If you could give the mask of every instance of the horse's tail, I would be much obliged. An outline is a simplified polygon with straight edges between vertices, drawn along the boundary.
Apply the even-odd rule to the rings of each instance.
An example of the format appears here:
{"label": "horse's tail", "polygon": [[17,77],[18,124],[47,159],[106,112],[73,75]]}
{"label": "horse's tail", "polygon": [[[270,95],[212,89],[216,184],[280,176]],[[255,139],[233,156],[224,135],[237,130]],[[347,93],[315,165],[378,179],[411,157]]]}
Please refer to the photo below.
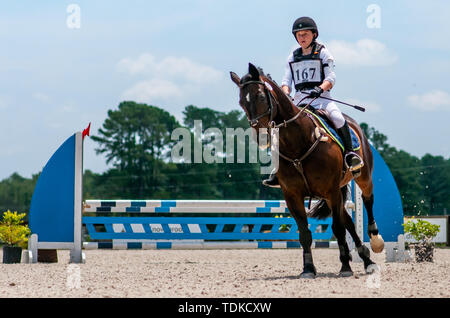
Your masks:
{"label": "horse's tail", "polygon": [[[328,218],[331,214],[332,212],[328,205],[324,199],[320,199],[318,203],[314,205],[308,213],[308,216],[311,217],[319,219],[324,219]],[[343,202],[345,203],[347,199],[347,186],[343,186],[345,187],[341,188],[341,192],[343,197]]]}
{"label": "horse's tail", "polygon": [[308,216],[311,217],[319,219],[324,219],[328,218],[331,214],[331,211],[328,205],[324,199],[320,199],[318,203],[314,205],[308,213]]}

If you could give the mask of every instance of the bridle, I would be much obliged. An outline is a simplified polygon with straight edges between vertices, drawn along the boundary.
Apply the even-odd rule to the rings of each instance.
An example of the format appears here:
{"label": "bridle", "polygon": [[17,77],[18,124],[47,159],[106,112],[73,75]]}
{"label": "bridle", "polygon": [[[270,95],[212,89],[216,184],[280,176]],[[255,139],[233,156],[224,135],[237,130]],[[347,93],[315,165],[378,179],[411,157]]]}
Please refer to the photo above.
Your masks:
{"label": "bridle", "polygon": [[[274,113],[274,108],[273,104],[272,99],[274,99],[273,95],[267,87],[268,83],[263,81],[252,80],[239,85],[241,89],[248,85],[253,84],[263,85],[265,94],[268,98],[268,109],[261,114],[256,116],[255,118],[248,119],[250,126],[254,128],[258,125],[260,119],[270,114],[269,122],[269,126],[265,127],[269,130],[274,128],[287,127],[287,124],[294,121],[299,118],[303,111],[309,107],[311,103],[317,99],[317,97],[312,99],[309,103],[304,106],[298,113],[291,118],[282,122],[283,123],[276,124],[273,117]],[[304,99],[309,98],[306,96],[298,102],[297,106],[301,104]]]}
{"label": "bridle", "polygon": [[[274,109],[272,101],[273,96],[272,95],[266,86],[265,82],[252,80],[254,81],[249,81],[239,85],[241,86],[239,87],[243,88],[248,85],[253,84],[263,85],[264,87],[264,92],[266,96],[267,98],[268,96],[268,109],[261,114],[256,116],[255,118],[248,119],[250,126],[254,128],[258,125],[259,119],[260,119],[270,114],[269,123],[273,123],[273,109]],[[265,127],[268,128],[270,127]]]}

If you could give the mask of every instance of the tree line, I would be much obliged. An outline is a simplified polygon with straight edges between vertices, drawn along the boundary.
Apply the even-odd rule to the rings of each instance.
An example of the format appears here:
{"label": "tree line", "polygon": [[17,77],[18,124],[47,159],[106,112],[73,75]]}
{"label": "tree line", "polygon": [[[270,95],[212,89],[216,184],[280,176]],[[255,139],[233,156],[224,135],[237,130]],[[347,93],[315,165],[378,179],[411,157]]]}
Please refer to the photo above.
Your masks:
{"label": "tree line", "polygon": [[[195,125],[197,120],[201,120],[203,132],[209,127],[214,127],[217,134],[226,136],[227,128],[247,130],[249,126],[245,114],[238,110],[223,112],[191,105],[184,107],[182,123],[178,122],[174,116],[162,108],[130,101],[119,103],[118,109],[108,111],[108,115],[98,133],[90,137],[97,143],[96,153],[104,155],[108,164],[113,167],[102,173],[96,173],[89,170],[84,170],[83,199],[284,199],[280,189],[267,188],[260,183],[267,176],[260,173],[261,164],[252,162],[249,158],[250,136],[245,139],[235,138],[232,143],[234,158],[227,160],[227,154],[221,153],[220,148],[209,149],[214,143],[214,136],[195,135]],[[359,124],[368,138],[379,152],[391,170],[400,191],[405,215],[428,215],[447,214],[450,206],[450,159],[429,154],[419,158],[389,145],[387,136],[365,123]],[[39,173],[29,178],[25,178],[14,172],[10,177],[0,181],[0,211],[10,210],[28,213],[32,195]],[[185,128],[192,142],[188,143],[190,149],[183,149],[182,153],[194,149],[195,143],[201,143],[202,148],[223,159],[216,162],[184,162],[174,163],[170,158],[172,148],[180,141],[172,139],[172,132],[178,128]],[[238,160],[239,149],[245,149],[245,159],[243,163]]]}

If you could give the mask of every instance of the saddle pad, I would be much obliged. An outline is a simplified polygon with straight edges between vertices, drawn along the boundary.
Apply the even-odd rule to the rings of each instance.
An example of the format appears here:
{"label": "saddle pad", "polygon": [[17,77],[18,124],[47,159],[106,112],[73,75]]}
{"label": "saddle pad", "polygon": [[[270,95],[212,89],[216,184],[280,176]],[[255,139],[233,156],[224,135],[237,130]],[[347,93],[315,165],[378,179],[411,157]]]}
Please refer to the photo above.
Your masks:
{"label": "saddle pad", "polygon": [[[337,132],[336,133],[335,129],[328,125],[328,123],[320,116],[306,109],[305,111],[314,116],[335,142],[341,147],[342,151],[344,151],[343,142],[341,138]],[[350,133],[352,141],[353,149],[354,151],[358,151],[360,149],[360,145],[359,140],[357,136],[352,127],[349,126],[350,130]]]}

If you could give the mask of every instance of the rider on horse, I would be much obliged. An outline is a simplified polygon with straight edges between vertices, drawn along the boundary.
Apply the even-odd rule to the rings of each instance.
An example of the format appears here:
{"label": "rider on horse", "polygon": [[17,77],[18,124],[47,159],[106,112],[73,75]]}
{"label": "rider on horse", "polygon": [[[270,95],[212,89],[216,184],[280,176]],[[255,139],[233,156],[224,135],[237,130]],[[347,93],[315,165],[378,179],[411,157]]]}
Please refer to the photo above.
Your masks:
{"label": "rider on horse", "polygon": [[[300,47],[295,49],[289,56],[285,69],[285,73],[282,82],[282,90],[290,96],[292,83],[296,90],[294,98],[295,106],[302,100],[306,104],[310,102],[312,98],[317,98],[310,105],[315,109],[322,109],[326,110],[328,117],[334,125],[343,142],[345,151],[345,163],[351,171],[360,169],[362,165],[362,159],[353,151],[351,137],[348,124],[336,104],[332,101],[320,98],[320,96],[331,98],[330,91],[335,82],[334,63],[334,59],[326,47],[316,40],[319,34],[318,29],[314,20],[308,17],[301,17],[295,21],[292,28],[292,32]],[[280,187],[274,170],[268,179],[263,181],[264,185],[272,187]]]}

